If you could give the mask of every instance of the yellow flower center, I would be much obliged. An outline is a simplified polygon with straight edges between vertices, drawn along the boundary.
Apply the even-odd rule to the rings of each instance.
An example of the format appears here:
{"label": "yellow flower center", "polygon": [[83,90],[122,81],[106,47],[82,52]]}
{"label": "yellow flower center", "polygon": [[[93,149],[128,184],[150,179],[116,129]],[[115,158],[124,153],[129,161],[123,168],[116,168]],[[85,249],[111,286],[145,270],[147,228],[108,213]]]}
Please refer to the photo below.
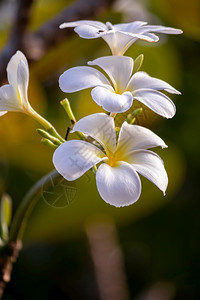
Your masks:
{"label": "yellow flower center", "polygon": [[112,168],[115,164],[116,162],[116,161],[114,156],[109,156],[111,157],[107,157],[109,158],[108,163]]}
{"label": "yellow flower center", "polygon": [[117,149],[113,154],[111,151],[107,151],[107,160],[105,162],[112,167],[113,167],[117,166],[119,161],[123,161],[126,157],[126,148],[124,147],[119,147],[121,148],[117,148]]}
{"label": "yellow flower center", "polygon": [[112,167],[114,167],[119,163],[117,162],[121,160],[120,157],[119,153],[115,153],[113,154],[114,153],[109,153],[107,163],[109,165]]}

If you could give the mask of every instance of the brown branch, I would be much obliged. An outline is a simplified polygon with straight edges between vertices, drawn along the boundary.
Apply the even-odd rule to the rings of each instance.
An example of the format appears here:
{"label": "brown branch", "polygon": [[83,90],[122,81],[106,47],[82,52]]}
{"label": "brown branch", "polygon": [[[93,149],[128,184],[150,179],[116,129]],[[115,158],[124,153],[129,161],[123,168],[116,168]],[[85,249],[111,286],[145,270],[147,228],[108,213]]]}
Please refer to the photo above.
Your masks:
{"label": "brown branch", "polygon": [[23,51],[27,57],[29,62],[36,61],[40,60],[48,50],[55,46],[59,44],[67,37],[71,35],[73,31],[68,29],[59,30],[59,25],[64,22],[68,22],[77,20],[82,19],[87,19],[94,18],[104,10],[110,6],[115,0],[80,0],[74,3],[65,9],[59,14],[50,20],[45,23],[35,32],[31,33],[27,31],[27,26],[30,18],[31,6],[34,0],[20,0],[17,12],[9,42],[0,55],[0,83],[6,80],[6,75],[5,70],[8,62],[12,55],[18,50]]}
{"label": "brown branch", "polygon": [[38,31],[30,35],[27,40],[27,45],[32,45],[40,49],[35,56],[34,49],[31,52],[31,48],[28,54],[28,58],[31,60],[38,60],[52,47],[62,42],[66,37],[71,35],[73,32],[72,30],[66,29],[63,30],[59,29],[59,25],[65,22],[67,22],[94,17],[101,12],[111,4],[114,0],[79,0],[72,5],[63,10],[62,12],[49,21],[44,24]]}
{"label": "brown branch", "polygon": [[126,276],[124,268],[124,263],[123,254],[118,241],[117,231],[112,219],[103,217],[99,220],[92,220],[86,224],[86,232],[90,247],[91,254],[94,265],[97,283],[100,295],[100,300],[108,300],[112,299],[117,300],[129,300],[129,294],[126,280]]}
{"label": "brown branch", "polygon": [[13,25],[11,31],[9,40],[7,44],[3,50],[0,56],[0,81],[1,83],[5,81],[6,77],[6,67],[8,62],[11,57],[17,50],[21,50],[25,52],[26,54],[26,52],[23,45],[24,45],[24,40],[26,33],[27,28],[31,14],[31,10],[32,6],[34,0],[20,0],[16,3],[18,4],[16,8],[15,18],[13,22]]}
{"label": "brown branch", "polygon": [[0,299],[2,299],[2,298],[6,284],[10,281],[11,274],[12,272],[13,264],[16,260],[18,256],[19,252],[22,248],[22,244],[21,241],[16,241],[18,242],[10,242],[5,246],[1,249],[0,254]]}

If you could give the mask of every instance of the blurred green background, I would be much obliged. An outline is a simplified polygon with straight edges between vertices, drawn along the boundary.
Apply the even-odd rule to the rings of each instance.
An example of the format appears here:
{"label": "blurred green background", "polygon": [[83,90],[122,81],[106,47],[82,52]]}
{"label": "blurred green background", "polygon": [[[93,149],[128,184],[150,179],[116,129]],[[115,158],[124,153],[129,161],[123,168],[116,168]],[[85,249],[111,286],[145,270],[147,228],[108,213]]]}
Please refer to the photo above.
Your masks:
{"label": "blurred green background", "polygon": [[[11,281],[8,285],[3,299],[29,300],[38,299],[100,299],[101,289],[98,284],[98,269],[95,265],[94,239],[91,243],[91,231],[99,226],[111,226],[116,233],[110,237],[102,237],[102,243],[109,243],[109,239],[114,239],[113,250],[120,248],[122,269],[127,297],[122,299],[154,300],[183,299],[200,299],[200,277],[199,273],[200,263],[199,255],[200,247],[199,159],[200,101],[199,71],[200,61],[200,4],[198,0],[183,1],[177,0],[115,1],[110,9],[98,13],[97,19],[104,22],[110,20],[113,24],[138,20],[147,21],[151,24],[161,24],[182,29],[185,33],[181,36],[168,36],[160,35],[160,41],[155,45],[139,42],[130,47],[126,54],[134,59],[143,52],[145,58],[142,69],[152,76],[165,80],[182,92],[182,96],[171,97],[178,109],[174,119],[168,120],[157,117],[147,110],[137,121],[140,125],[147,126],[165,140],[169,147],[164,150],[154,150],[163,158],[169,177],[169,184],[165,198],[153,184],[141,177],[143,190],[140,199],[134,205],[119,209],[106,204],[100,197],[97,191],[93,174],[89,173],[73,183],[61,182],[62,186],[52,186],[50,192],[61,193],[67,188],[69,193],[64,196],[59,204],[54,205],[48,193],[44,193],[40,198],[33,212],[24,236],[23,249],[14,268]],[[53,169],[52,160],[53,151],[41,144],[39,135],[35,132],[38,125],[35,121],[20,113],[9,113],[0,118],[0,192],[8,192],[12,197],[15,211],[26,192],[38,179]],[[31,64],[30,71],[29,100],[33,107],[41,114],[49,119],[64,137],[70,121],[59,103],[66,95],[58,88],[58,78],[63,71],[73,66],[85,65],[87,61],[105,55],[110,55],[109,49],[103,39],[85,40],[80,38],[74,33],[58,46],[54,47],[39,61]],[[73,1],[56,0],[38,0],[34,2],[29,29],[34,31]],[[91,99],[89,90],[67,95],[78,119],[88,114],[102,111]],[[10,6],[6,17],[5,8],[9,1],[0,1],[0,47],[5,45],[12,21]],[[108,250],[107,255],[113,255]]]}

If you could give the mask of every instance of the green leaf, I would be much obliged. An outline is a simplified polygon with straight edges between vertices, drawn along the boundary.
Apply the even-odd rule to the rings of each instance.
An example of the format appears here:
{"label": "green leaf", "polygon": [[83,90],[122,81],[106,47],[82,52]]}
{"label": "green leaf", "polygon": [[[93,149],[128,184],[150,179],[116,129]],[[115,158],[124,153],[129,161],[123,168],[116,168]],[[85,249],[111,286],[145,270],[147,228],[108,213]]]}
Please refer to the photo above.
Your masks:
{"label": "green leaf", "polygon": [[12,201],[11,197],[7,194],[3,194],[1,199],[0,208],[0,231],[1,237],[3,240],[7,240],[8,238],[8,226],[10,225],[12,213]]}
{"label": "green leaf", "polygon": [[140,54],[135,60],[134,62],[133,73],[136,73],[141,67],[143,62],[144,56],[143,54]]}

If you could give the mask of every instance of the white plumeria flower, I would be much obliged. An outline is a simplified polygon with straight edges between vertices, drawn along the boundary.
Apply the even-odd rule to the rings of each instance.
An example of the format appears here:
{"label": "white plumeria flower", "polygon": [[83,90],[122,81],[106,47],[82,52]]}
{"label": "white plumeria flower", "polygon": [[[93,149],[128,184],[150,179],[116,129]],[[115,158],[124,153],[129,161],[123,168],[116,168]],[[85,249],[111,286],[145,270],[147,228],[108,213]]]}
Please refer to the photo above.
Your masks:
{"label": "white plumeria flower", "polygon": [[181,34],[182,30],[169,27],[153,25],[147,25],[147,22],[135,21],[135,22],[120,24],[113,25],[109,22],[104,23],[97,21],[80,20],[82,21],[69,22],[61,24],[60,27],[61,29],[71,27],[75,27],[75,32],[77,32],[80,37],[88,39],[97,38],[102,37],[106,41],[109,46],[111,50],[113,55],[123,55],[128,48],[138,39],[141,39],[150,42],[156,42],[160,39],[158,36],[152,33],[153,32],[163,33],[168,34]]}
{"label": "white plumeria flower", "polygon": [[9,62],[7,66],[7,70],[8,82],[10,84],[3,85],[5,86],[0,87],[0,116],[4,115],[9,111],[18,112],[22,112],[27,114],[33,118],[38,122],[48,131],[50,130],[52,135],[58,138],[62,141],[62,138],[58,134],[53,126],[45,119],[36,112],[31,106],[28,100],[28,95],[29,71],[27,59],[21,51],[17,51],[12,57]]}
{"label": "white plumeria flower", "polygon": [[29,113],[32,109],[28,101],[27,91],[28,87],[29,76],[29,72],[27,60],[23,53],[21,51],[17,51],[15,55],[13,55],[8,64],[7,68],[7,72],[8,80],[9,84],[3,85],[5,86],[0,87],[0,116],[4,114],[8,111],[12,111],[19,112]]}
{"label": "white plumeria flower", "polygon": [[167,118],[172,118],[176,111],[174,103],[164,94],[158,91],[160,90],[164,90],[170,93],[179,94],[181,93],[164,81],[150,76],[144,72],[137,72],[132,75],[134,62],[132,58],[125,56],[108,56],[99,58],[87,63],[92,66],[94,65],[99,67],[106,72],[110,79],[110,81],[99,71],[93,67],[85,66],[76,67],[69,69],[62,74],[59,79],[59,84],[62,91],[69,93],[74,92],[88,88],[93,88],[91,94],[94,101],[99,105],[103,107],[106,111],[114,113],[121,113],[127,111],[132,105],[134,99],[136,99],[147,106],[156,113]]}
{"label": "white plumeria flower", "polygon": [[99,113],[87,116],[80,120],[74,125],[73,132],[77,131],[85,133],[99,142],[103,150],[88,142],[80,140],[74,140],[68,141],[60,145],[56,150],[53,157],[53,163],[58,172],[67,180],[72,181],[77,179],[96,164],[103,162],[98,168],[96,175],[96,181],[98,190],[104,201],[117,207],[129,205],[138,200],[141,192],[141,182],[137,172],[144,176],[155,184],[164,194],[168,183],[168,178],[164,167],[163,162],[159,156],[153,152],[146,149],[158,146],[167,147],[163,140],[151,131],[143,127],[135,125],[130,125],[126,122],[124,122],[119,133],[118,143],[116,145],[116,137],[114,119],[103,113]]}

